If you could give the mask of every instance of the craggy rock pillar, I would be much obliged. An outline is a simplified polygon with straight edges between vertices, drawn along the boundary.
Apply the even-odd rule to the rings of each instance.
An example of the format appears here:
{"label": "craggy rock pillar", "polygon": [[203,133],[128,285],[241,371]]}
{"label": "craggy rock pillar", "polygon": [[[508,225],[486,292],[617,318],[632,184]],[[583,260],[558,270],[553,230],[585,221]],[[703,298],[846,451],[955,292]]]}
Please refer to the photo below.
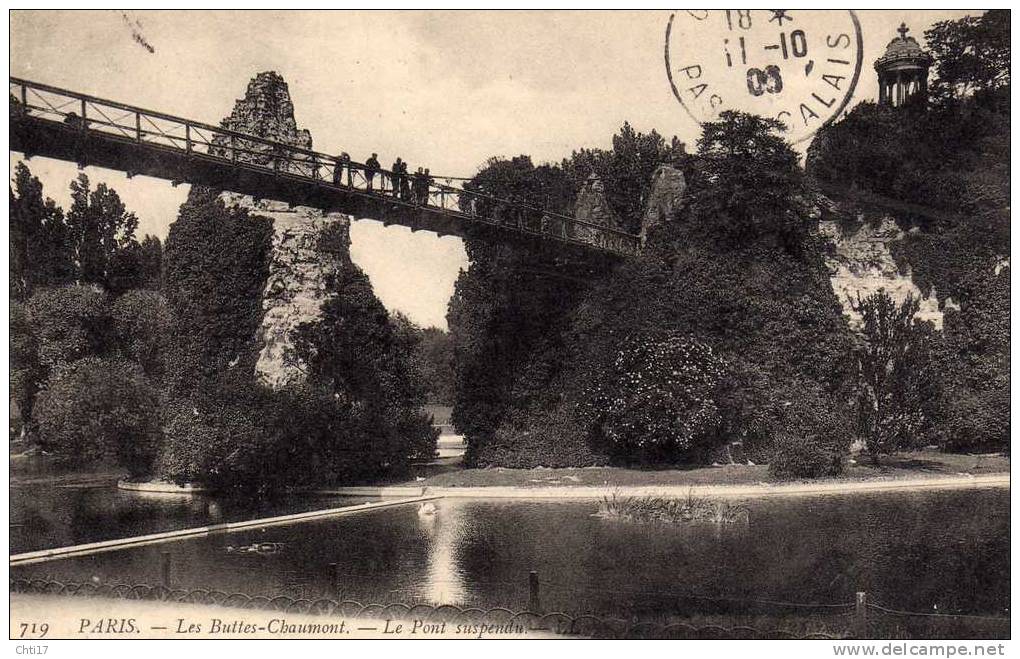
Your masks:
{"label": "craggy rock pillar", "polygon": [[683,173],[669,164],[663,164],[658,167],[653,174],[651,186],[642,221],[640,233],[641,245],[645,244],[649,230],[677,218],[687,186]]}
{"label": "craggy rock pillar", "polygon": [[[349,260],[349,216],[301,206],[289,207],[286,203],[268,200],[255,201],[252,197],[224,191],[221,196],[226,206],[245,207],[255,214],[273,219],[274,234],[269,274],[263,296],[264,315],[257,339],[262,346],[256,365],[256,374],[260,381],[275,388],[304,379],[304,367],[285,358],[293,342],[292,334],[299,324],[319,318],[321,302],[328,296],[328,281],[331,274]],[[276,72],[263,72],[252,79],[243,98],[236,101],[233,111],[220,125],[226,128],[308,149],[313,147],[310,133],[297,127],[287,84]],[[257,142],[243,158],[269,162],[273,155]],[[332,249],[322,249],[323,244],[331,245]]]}
{"label": "craggy rock pillar", "polygon": [[[579,192],[576,200],[573,214],[576,219],[613,230],[619,230],[623,224],[618,216],[608,203],[602,181],[593,172]],[[592,244],[599,244],[602,238],[600,229],[592,227],[577,227],[574,236]]]}

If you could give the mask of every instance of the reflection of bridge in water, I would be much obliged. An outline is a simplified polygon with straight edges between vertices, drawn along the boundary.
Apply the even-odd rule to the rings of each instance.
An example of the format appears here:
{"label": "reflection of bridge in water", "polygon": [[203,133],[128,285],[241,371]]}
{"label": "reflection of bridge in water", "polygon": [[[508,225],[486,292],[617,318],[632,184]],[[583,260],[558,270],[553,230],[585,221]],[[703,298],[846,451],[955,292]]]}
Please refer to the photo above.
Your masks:
{"label": "reflection of bridge in water", "polygon": [[143,175],[215,188],[325,210],[448,235],[499,241],[522,240],[614,256],[630,256],[639,250],[639,237],[620,230],[522,203],[431,182],[419,201],[401,194],[391,172],[381,169],[370,177],[364,164],[223,128],[12,77],[10,81],[10,148],[29,157],[37,155],[127,172],[128,177]]}

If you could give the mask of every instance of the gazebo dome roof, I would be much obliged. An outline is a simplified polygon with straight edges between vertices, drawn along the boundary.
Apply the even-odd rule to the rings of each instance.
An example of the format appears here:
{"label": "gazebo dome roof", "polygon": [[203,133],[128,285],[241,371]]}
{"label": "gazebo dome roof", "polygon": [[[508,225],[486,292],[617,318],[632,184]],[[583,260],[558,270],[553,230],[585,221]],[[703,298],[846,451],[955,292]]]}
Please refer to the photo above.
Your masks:
{"label": "gazebo dome roof", "polygon": [[876,60],[874,65],[876,70],[881,70],[889,68],[903,68],[913,65],[919,68],[928,68],[932,62],[932,57],[920,47],[915,38],[906,36],[907,29],[905,24],[901,24],[899,36],[890,41],[883,56]]}

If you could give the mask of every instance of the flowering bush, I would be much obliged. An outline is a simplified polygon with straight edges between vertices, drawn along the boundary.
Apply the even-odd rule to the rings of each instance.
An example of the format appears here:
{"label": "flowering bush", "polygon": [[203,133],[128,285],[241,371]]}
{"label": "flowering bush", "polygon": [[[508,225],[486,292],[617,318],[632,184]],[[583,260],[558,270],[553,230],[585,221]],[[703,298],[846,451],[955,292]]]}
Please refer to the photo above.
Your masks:
{"label": "flowering bush", "polygon": [[659,337],[631,336],[619,350],[611,367],[602,379],[592,385],[581,408],[583,417],[606,443],[609,450],[620,457],[645,461],[675,460],[694,448],[718,437],[720,415],[715,398],[723,373],[722,363],[708,346],[675,332],[669,332]]}

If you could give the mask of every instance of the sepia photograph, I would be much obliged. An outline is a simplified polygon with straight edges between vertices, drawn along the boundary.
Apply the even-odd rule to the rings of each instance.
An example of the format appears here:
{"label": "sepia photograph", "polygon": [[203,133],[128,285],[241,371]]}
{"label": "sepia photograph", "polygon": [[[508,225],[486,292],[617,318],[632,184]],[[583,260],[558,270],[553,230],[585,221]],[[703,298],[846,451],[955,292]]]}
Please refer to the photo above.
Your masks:
{"label": "sepia photograph", "polygon": [[9,650],[19,655],[77,652],[105,639],[113,657],[183,641],[233,640],[207,649],[279,657],[296,640],[679,640],[696,657],[723,647],[772,656],[1006,656],[1010,638],[1010,9],[287,10],[9,9],[9,473]]}

